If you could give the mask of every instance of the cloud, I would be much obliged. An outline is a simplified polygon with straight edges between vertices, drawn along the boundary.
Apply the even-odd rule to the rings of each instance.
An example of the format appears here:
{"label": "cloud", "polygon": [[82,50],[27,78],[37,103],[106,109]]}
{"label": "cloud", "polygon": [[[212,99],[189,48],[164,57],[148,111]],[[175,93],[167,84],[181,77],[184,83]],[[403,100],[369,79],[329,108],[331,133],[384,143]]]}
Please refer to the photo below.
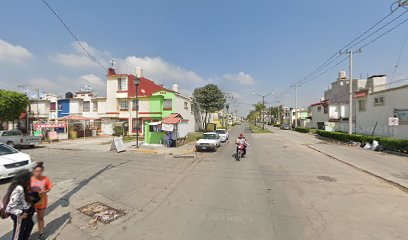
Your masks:
{"label": "cloud", "polygon": [[201,76],[193,71],[185,69],[185,68],[169,63],[161,58],[159,57],[144,57],[130,56],[124,59],[116,59],[118,71],[116,72],[126,73],[130,73],[134,74],[135,67],[141,67],[143,70],[144,76],[159,83],[165,84],[168,87],[175,83],[179,84],[181,88],[193,88],[200,85],[205,84],[206,80]]}
{"label": "cloud", "polygon": [[66,67],[82,69],[87,69],[97,67],[100,65],[92,60],[82,48],[81,45],[103,65],[107,67],[107,63],[103,60],[106,58],[109,58],[110,56],[109,52],[103,52],[99,51],[91,46],[85,42],[80,42],[80,45],[77,41],[72,44],[72,48],[74,51],[74,53],[58,53],[53,56],[48,57],[50,60],[55,63]]}
{"label": "cloud", "polygon": [[41,77],[34,77],[29,79],[24,83],[30,86],[34,86],[40,90],[40,92],[47,92],[52,93],[63,96],[68,91],[74,92],[78,91],[86,85],[91,86],[94,91],[99,95],[104,95],[106,92],[106,85],[105,81],[101,78],[93,74],[86,74],[78,77],[59,76],[51,78]]}
{"label": "cloud", "polygon": [[105,93],[106,91],[106,82],[99,77],[93,74],[87,74],[79,77],[79,81],[80,81],[82,85],[88,85],[90,86],[99,93]]}
{"label": "cloud", "polygon": [[0,39],[0,62],[13,63],[22,63],[27,60],[31,59],[33,56],[27,49],[23,47],[18,45],[14,45],[4,40]]}
{"label": "cloud", "polygon": [[243,72],[240,72],[236,74],[234,73],[235,74],[228,73],[230,74],[226,74],[222,77],[222,81],[223,80],[229,81],[237,83],[244,85],[253,85],[255,82],[253,78],[250,75]]}

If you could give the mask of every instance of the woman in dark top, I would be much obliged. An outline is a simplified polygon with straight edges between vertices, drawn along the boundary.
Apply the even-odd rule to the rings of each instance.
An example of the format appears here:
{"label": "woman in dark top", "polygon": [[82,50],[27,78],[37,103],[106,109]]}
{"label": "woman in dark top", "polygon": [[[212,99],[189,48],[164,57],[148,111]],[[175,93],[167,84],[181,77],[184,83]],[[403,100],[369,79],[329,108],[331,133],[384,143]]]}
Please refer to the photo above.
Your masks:
{"label": "woman in dark top", "polygon": [[5,211],[9,213],[14,223],[13,228],[13,240],[28,240],[32,230],[34,224],[32,218],[34,211],[32,201],[30,194],[30,183],[31,175],[28,171],[17,175],[13,180],[9,187],[5,197],[5,201],[7,204]]}

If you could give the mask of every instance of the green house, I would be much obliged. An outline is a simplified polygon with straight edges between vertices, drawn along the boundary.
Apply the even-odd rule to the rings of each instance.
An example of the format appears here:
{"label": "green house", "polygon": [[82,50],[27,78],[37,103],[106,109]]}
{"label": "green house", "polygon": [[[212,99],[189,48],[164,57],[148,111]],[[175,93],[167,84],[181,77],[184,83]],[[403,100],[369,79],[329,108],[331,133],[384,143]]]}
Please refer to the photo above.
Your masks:
{"label": "green house", "polygon": [[150,144],[161,144],[164,137],[164,132],[157,130],[157,124],[154,122],[160,122],[164,118],[168,117],[172,113],[174,113],[175,105],[175,93],[171,91],[159,91],[151,95],[153,96],[148,97],[149,104],[150,120],[144,122],[144,135],[145,143]]}

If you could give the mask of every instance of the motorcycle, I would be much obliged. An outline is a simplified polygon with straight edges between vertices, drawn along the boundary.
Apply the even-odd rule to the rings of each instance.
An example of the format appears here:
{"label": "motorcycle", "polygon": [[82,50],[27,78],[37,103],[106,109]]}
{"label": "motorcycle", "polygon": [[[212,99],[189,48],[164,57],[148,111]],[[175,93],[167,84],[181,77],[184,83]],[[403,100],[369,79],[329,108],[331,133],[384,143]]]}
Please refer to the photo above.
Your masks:
{"label": "motorcycle", "polygon": [[238,145],[237,148],[238,148],[236,156],[236,160],[239,161],[241,161],[239,160],[243,157],[244,151],[245,146],[242,144],[236,144]]}

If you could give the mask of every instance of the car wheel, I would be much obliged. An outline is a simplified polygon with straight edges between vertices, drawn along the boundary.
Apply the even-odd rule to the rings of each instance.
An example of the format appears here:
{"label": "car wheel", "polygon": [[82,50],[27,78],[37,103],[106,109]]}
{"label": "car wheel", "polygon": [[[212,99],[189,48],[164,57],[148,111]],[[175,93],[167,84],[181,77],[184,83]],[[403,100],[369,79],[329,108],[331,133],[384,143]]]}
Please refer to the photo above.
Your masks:
{"label": "car wheel", "polygon": [[217,152],[218,148],[216,146],[213,150],[213,152]]}
{"label": "car wheel", "polygon": [[35,148],[35,145],[29,145],[30,150],[31,149]]}
{"label": "car wheel", "polygon": [[10,142],[7,142],[7,145],[11,147],[14,147],[14,143],[12,141],[8,141]]}

